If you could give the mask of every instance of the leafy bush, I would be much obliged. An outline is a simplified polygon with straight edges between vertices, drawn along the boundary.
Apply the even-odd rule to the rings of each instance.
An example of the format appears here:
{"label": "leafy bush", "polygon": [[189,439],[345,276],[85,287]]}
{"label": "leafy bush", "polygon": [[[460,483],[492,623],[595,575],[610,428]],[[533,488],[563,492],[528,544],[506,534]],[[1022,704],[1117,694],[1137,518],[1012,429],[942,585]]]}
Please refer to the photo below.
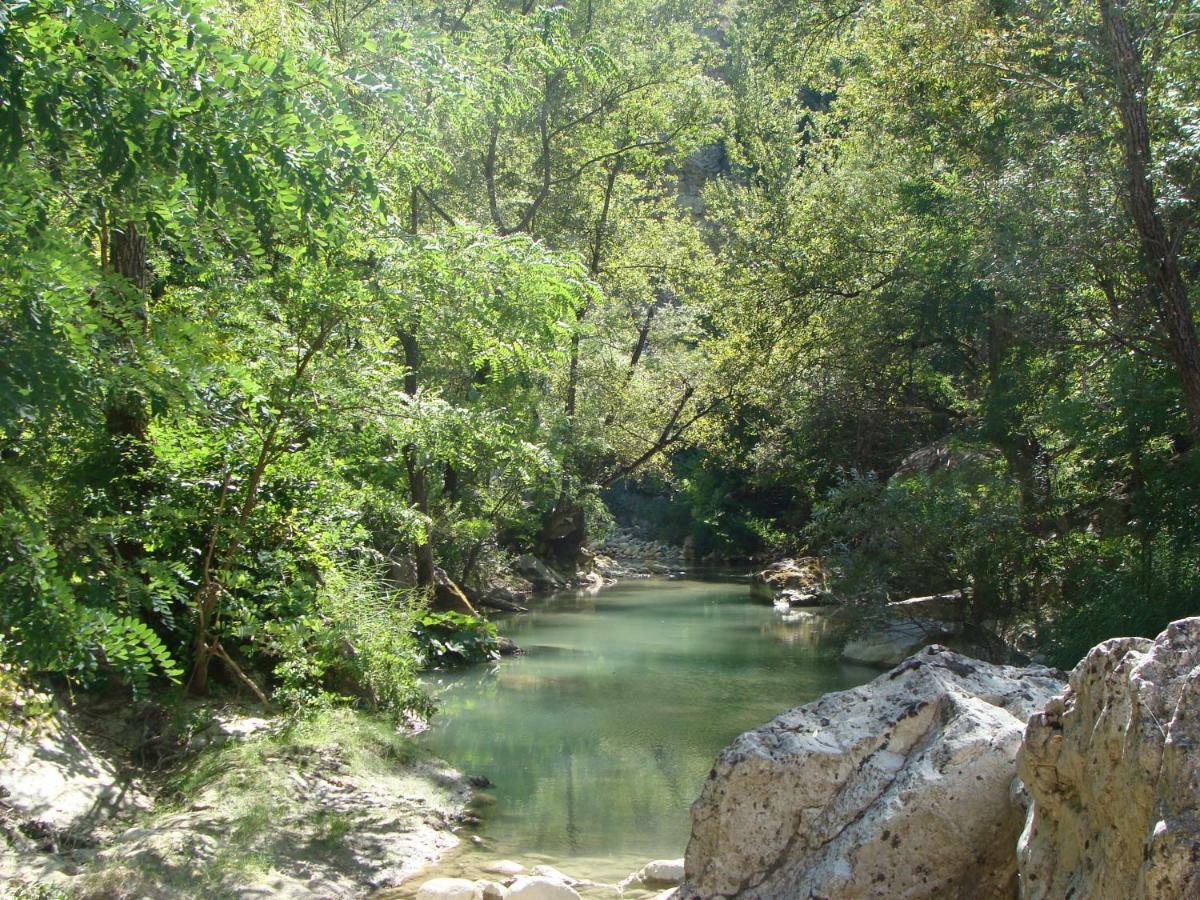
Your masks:
{"label": "leafy bush", "polygon": [[416,681],[419,657],[414,628],[424,605],[414,593],[385,590],[376,571],[343,565],[326,572],[312,611],[287,619],[274,619],[263,624],[271,653],[278,658],[274,671],[278,683],[274,696],[295,711],[347,700],[394,712],[430,712],[430,702]]}
{"label": "leafy bush", "polygon": [[1200,554],[1195,547],[1169,540],[1164,534],[1142,541],[1133,536],[1106,539],[1082,533],[1062,542],[1060,564],[1063,597],[1039,635],[1041,648],[1048,662],[1067,669],[1073,666],[1096,644],[1115,636],[1155,637],[1173,620],[1200,613]]}
{"label": "leafy bush", "polygon": [[[176,682],[182,672],[162,638],[135,614],[138,605],[118,602],[125,598],[116,590],[117,609],[87,603],[98,581],[111,583],[121,575],[96,576],[88,555],[62,553],[55,547],[40,518],[44,513],[39,502],[21,494],[11,469],[0,484],[0,494],[8,493],[16,502],[8,509],[0,511],[0,593],[6,600],[0,607],[0,635],[7,636],[7,654],[33,671],[60,674],[86,687],[112,677],[133,687],[135,695],[145,696],[151,679],[159,676]],[[97,553],[111,574],[120,564]],[[137,579],[144,593],[153,582],[152,578]]]}
{"label": "leafy bush", "polygon": [[459,663],[484,661],[499,658],[499,643],[495,625],[483,619],[454,611],[427,613],[416,622],[414,631],[421,656],[428,667]]}
{"label": "leafy bush", "polygon": [[1015,603],[1023,590],[1029,539],[1021,529],[1017,491],[998,468],[987,462],[973,462],[944,471],[881,482],[873,476],[849,472],[818,506],[807,532],[813,546],[825,554],[839,576],[837,590],[852,596],[876,601],[969,587],[976,602],[991,615]]}

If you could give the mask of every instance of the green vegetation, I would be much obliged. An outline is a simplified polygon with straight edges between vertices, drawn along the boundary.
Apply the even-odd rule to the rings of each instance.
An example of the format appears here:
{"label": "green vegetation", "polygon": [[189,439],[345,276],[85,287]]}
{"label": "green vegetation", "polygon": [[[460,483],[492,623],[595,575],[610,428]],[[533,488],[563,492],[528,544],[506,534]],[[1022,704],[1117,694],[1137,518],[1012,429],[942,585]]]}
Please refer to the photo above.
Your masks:
{"label": "green vegetation", "polygon": [[[722,443],[745,447],[744,480],[798,486],[814,511],[804,537],[840,564],[846,593],[891,596],[967,587],[982,618],[1010,617],[1037,625],[1061,662],[1071,665],[1090,644],[1117,633],[1154,634],[1170,617],[1200,610],[1200,455],[1200,347],[1196,339],[1195,199],[1200,167],[1195,7],[1147,2],[1028,2],[832,0],[802,5],[778,3],[747,5],[735,33],[734,167],[745,176],[720,185],[719,216],[728,223],[735,289],[728,347],[762,361],[742,413]],[[911,450],[941,446],[941,462],[896,469]]]}
{"label": "green vegetation", "polygon": [[23,0],[0,12],[0,189],[2,320],[0,632],[23,665],[88,685],[118,677],[141,693],[170,680],[204,694],[210,677],[293,704],[342,695],[390,709],[421,706],[413,680],[419,634],[438,658],[491,652],[486,627],[469,624],[460,640],[424,615],[440,567],[470,590],[527,548],[572,557],[581,545],[598,486],[655,463],[710,401],[700,363],[702,284],[712,260],[694,222],[673,204],[668,169],[713,130],[718,85],[703,73],[712,46],[695,32],[695,9],[641,0],[589,9],[473,2],[454,15],[444,4],[224,3]]}
{"label": "green vegetation", "polygon": [[[350,702],[395,711],[426,708],[413,676],[420,666],[495,655],[495,631],[454,604],[458,585],[476,599],[524,552],[570,568],[608,518],[602,499],[641,490],[666,536],[724,558],[811,551],[829,558],[843,595],[874,600],[963,586],[980,617],[1033,625],[1060,662],[1115,632],[1154,633],[1168,618],[1200,609],[1200,350],[1196,335],[1196,203],[1200,166],[1200,12],[1188,4],[1125,0],[1047,4],[1026,0],[816,0],[806,3],[675,0],[310,0],[16,0],[0,11],[0,626],[5,660],[85,687],[116,680],[143,696],[173,682],[204,695],[211,680],[295,708]],[[921,447],[934,464],[900,466]]]}

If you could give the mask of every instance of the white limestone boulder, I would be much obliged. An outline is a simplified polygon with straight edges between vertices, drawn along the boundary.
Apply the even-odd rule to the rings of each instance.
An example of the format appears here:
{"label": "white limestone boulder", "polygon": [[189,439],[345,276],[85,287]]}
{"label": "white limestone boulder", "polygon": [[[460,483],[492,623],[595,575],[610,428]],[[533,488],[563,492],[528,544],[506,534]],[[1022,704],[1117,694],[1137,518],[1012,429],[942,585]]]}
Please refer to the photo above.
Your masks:
{"label": "white limestone boulder", "polygon": [[483,871],[506,878],[515,878],[525,872],[525,867],[514,861],[505,859],[489,863],[483,867]]}
{"label": "white limestone boulder", "polygon": [[830,573],[818,557],[806,557],[797,559],[785,559],[772,564],[751,576],[751,597],[783,608],[831,605],[837,600],[829,591]]}
{"label": "white limestone boulder", "polygon": [[672,886],[680,884],[683,880],[684,874],[684,860],[682,858],[671,860],[656,860],[646,864],[638,874],[638,880],[646,885],[655,886]]}
{"label": "white limestone boulder", "polygon": [[1017,764],[1033,800],[1019,850],[1021,896],[1035,900],[1068,896],[1168,900],[1200,897],[1200,617],[1175,622],[1154,640],[1124,637],[1099,644],[1072,672],[1067,692],[1030,720]]}
{"label": "white limestone boulder", "polygon": [[1021,791],[1014,789],[1017,753],[1027,718],[1065,687],[1061,674],[1042,667],[1018,668],[982,663],[935,645],[859,689],[829,694],[742,735],[721,753],[692,812],[692,831],[679,898],[856,898],[879,897],[1012,897],[1016,875],[1015,845],[1026,815]]}
{"label": "white limestone boulder", "polygon": [[436,878],[423,883],[417,891],[417,900],[482,900],[483,894],[480,888],[474,881],[458,878]]}
{"label": "white limestone boulder", "polygon": [[541,875],[531,875],[518,878],[508,889],[507,900],[580,900],[580,895],[573,887],[558,880]]}

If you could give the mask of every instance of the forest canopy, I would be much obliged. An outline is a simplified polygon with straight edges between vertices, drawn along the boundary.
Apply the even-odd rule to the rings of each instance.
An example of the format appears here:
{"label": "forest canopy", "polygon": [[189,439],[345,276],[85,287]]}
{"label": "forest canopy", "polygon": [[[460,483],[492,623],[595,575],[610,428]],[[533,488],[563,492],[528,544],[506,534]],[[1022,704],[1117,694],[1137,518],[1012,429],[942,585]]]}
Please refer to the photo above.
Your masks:
{"label": "forest canopy", "polygon": [[827,0],[751,3],[686,0],[264,0],[14,0],[0,17],[0,659],[86,686],[118,681],[141,693],[174,683],[204,693],[210,676],[287,705],[339,697],[398,710],[423,704],[413,673],[448,656],[490,653],[494,634],[472,604],[526,554],[569,572],[590,565],[589,547],[611,526],[614,489],[656,498],[643,525],[716,561],[807,552],[827,559],[839,594],[859,604],[962,588],[977,619],[1031,631],[1046,658],[1070,664],[1095,641],[1120,633],[1154,634],[1170,619],[1200,610],[1200,351],[1195,324],[1200,174],[1200,8],[1166,0]]}

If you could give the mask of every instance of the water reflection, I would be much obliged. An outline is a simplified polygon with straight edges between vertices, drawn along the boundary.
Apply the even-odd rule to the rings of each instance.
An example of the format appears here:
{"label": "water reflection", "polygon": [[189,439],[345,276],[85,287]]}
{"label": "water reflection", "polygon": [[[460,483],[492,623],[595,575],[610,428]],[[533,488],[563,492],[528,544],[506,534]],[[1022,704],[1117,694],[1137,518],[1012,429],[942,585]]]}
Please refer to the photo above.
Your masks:
{"label": "water reflection", "polygon": [[612,861],[611,872],[593,871],[591,877],[620,877],[630,860],[680,856],[688,835],[687,808],[698,792],[717,752],[737,734],[823,692],[866,682],[873,670],[843,665],[820,647],[829,626],[811,614],[783,622],[771,607],[750,603],[744,586],[688,580],[657,579],[620,585],[595,595],[562,595],[544,602],[528,614],[504,619],[500,629],[527,652],[491,666],[436,677],[431,683],[443,709],[425,738],[434,751],[467,773],[487,776],[494,784],[495,806],[484,813],[481,836],[490,853],[519,858],[535,855]]}
{"label": "water reflection", "polygon": [[833,615],[834,607],[811,607],[782,610],[776,610],[774,619],[763,627],[763,633],[790,645],[805,645],[821,649],[831,650],[839,643],[838,639],[840,634],[844,629]]}

